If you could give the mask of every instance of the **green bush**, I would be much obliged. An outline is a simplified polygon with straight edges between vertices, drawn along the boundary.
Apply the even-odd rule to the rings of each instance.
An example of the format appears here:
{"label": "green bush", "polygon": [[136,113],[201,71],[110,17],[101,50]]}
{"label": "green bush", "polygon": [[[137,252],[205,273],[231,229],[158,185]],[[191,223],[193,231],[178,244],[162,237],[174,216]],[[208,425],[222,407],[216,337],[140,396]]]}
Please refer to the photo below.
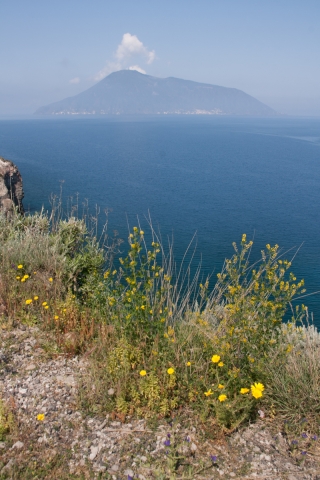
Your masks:
{"label": "green bush", "polygon": [[[278,258],[278,247],[267,246],[259,265],[254,268],[250,266],[248,258],[252,244],[243,236],[240,250],[235,246],[236,252],[232,259],[227,261],[213,292],[208,294],[208,283],[200,284],[197,297],[198,301],[191,308],[175,309],[176,303],[172,299],[171,272],[166,272],[162,265],[157,265],[157,256],[162,250],[158,242],[153,242],[151,250],[143,251],[143,233],[135,227],[129,238],[130,248],[128,256],[121,260],[120,272],[105,271],[107,314],[106,335],[99,338],[92,363],[93,375],[90,379],[90,385],[84,385],[87,405],[93,404],[94,396],[96,409],[114,411],[121,415],[169,415],[175,408],[189,406],[193,407],[204,416],[213,415],[219,424],[231,430],[257,412],[256,406],[268,390],[268,379],[265,366],[278,351],[285,353],[281,320],[292,297],[303,290],[303,281],[297,283],[293,274],[287,274],[291,263]],[[305,312],[296,310],[296,318],[301,318]]]}

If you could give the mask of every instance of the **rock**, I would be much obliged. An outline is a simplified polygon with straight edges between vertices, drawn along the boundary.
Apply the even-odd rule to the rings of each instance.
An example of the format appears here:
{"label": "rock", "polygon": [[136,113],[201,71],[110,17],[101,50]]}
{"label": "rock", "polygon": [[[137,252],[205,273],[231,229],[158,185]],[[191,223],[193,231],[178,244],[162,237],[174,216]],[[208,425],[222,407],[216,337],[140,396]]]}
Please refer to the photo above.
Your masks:
{"label": "rock", "polygon": [[10,161],[0,157],[0,209],[4,214],[9,215],[13,212],[14,208],[17,207],[19,213],[23,214],[24,210],[22,202],[24,195],[23,189],[22,178],[17,166]]}
{"label": "rock", "polygon": [[92,446],[91,449],[91,454],[89,456],[90,460],[94,460],[97,455],[99,451],[99,448],[97,447]]}
{"label": "rock", "polygon": [[23,442],[19,441],[17,441],[12,447],[13,450],[15,448],[19,449],[23,448],[24,444]]}
{"label": "rock", "polygon": [[132,477],[133,479],[134,474],[133,470],[129,469],[128,469],[124,471],[124,475],[128,476],[126,477]]}
{"label": "rock", "polygon": [[36,365],[35,364],[31,364],[26,367],[26,371],[30,371],[35,369],[36,367]]}

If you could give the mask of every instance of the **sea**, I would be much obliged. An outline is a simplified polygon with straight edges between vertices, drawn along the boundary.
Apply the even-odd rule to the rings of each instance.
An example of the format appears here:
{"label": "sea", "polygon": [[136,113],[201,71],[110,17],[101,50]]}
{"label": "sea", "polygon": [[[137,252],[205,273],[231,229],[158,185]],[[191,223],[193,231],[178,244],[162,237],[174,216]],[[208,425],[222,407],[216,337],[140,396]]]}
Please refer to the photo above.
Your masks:
{"label": "sea", "polygon": [[320,328],[320,118],[294,118],[290,117],[254,118],[191,115],[187,116],[119,116],[100,118],[0,118],[0,155],[16,163],[22,174],[25,193],[24,204],[26,211],[33,212],[42,208],[49,209],[52,196],[59,196],[61,187],[65,204],[78,202],[80,211],[89,208],[93,212],[100,211],[101,226],[108,210],[108,230],[111,237],[115,230],[125,241],[121,247],[124,251],[130,229],[139,223],[146,232],[147,242],[150,237],[148,223],[150,218],[166,246],[170,239],[177,264],[191,261],[193,270],[200,263],[202,279],[209,275],[211,288],[225,260],[233,255],[233,242],[240,243],[243,232],[254,241],[251,257],[255,262],[266,244],[279,244],[283,257],[293,261],[292,270],[299,279],[305,279],[306,290],[305,297],[296,301],[306,304],[315,324]]}

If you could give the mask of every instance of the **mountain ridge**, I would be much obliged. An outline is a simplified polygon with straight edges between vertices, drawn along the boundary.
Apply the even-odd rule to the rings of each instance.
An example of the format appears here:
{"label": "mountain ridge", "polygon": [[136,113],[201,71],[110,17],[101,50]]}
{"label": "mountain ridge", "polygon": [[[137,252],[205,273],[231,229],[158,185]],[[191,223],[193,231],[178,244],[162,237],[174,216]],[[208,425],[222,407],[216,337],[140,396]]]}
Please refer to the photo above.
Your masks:
{"label": "mountain ridge", "polygon": [[185,80],[174,77],[160,78],[142,74],[133,70],[121,70],[112,73],[88,89],[78,94],[39,108],[35,113],[39,115],[102,115],[141,114],[198,114],[221,115],[242,115],[273,116],[277,114],[274,110],[253,97],[238,89]]}

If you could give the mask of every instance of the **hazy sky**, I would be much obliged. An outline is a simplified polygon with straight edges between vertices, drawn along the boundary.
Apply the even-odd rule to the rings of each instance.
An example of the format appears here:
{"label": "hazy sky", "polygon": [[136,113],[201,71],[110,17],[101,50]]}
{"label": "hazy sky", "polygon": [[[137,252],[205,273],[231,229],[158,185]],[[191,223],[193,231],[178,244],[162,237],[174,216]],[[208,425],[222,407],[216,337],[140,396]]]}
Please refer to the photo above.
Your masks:
{"label": "hazy sky", "polygon": [[247,0],[5,0],[0,0],[0,114],[32,114],[38,107],[76,94],[86,89],[112,71],[123,68],[137,68],[151,75],[162,77],[170,76],[241,89],[283,113],[302,115],[320,115],[320,0],[271,0],[265,1]]}

